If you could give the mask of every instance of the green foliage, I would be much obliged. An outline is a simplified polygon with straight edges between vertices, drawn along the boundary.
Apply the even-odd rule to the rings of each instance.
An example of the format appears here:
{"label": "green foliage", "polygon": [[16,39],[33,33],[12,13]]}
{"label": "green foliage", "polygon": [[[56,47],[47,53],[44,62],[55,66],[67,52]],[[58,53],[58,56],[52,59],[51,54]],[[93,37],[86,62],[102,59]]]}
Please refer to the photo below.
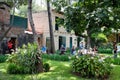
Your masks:
{"label": "green foliage", "polygon": [[102,33],[93,33],[91,36],[91,37],[96,39],[97,40],[107,42],[107,38],[106,35],[105,35]]}
{"label": "green foliage", "polygon": [[119,58],[114,58],[113,64],[118,65],[120,65],[120,58],[118,57]]}
{"label": "green foliage", "polygon": [[98,52],[99,53],[106,53],[111,54],[112,52],[112,44],[110,43],[105,43],[107,44],[103,44],[99,45]]}
{"label": "green foliage", "polygon": [[15,5],[16,8],[19,8],[19,6],[24,5],[26,5],[28,1],[27,0],[23,1],[25,0],[2,0],[11,6],[11,8]]}
{"label": "green foliage", "polygon": [[72,71],[77,74],[83,77],[94,78],[92,77],[97,78],[103,79],[108,78],[108,77],[110,74],[112,68],[109,63],[105,62],[105,61],[100,59],[99,57],[94,57],[96,56],[90,57],[89,55],[86,55],[82,56],[79,58],[74,59],[73,63],[72,64]]}
{"label": "green foliage", "polygon": [[0,63],[2,63],[6,61],[8,57],[8,55],[0,55]]}
{"label": "green foliage", "polygon": [[[22,17],[27,17],[28,7],[28,5],[20,5],[18,11],[17,10],[16,14]],[[33,1],[32,4],[32,11],[33,13],[40,12],[41,8],[39,5],[35,4],[35,1]]]}
{"label": "green foliage", "polygon": [[[112,29],[116,30],[119,29],[120,24],[119,20],[120,22],[120,13],[119,15],[120,11],[119,9],[120,3],[119,5],[120,1],[116,0],[78,0],[73,2],[75,3],[71,3],[70,1],[70,4],[64,5],[62,4],[64,4],[69,0],[61,0],[63,1],[56,0],[56,3],[54,0],[53,5],[55,6],[55,10],[58,12],[63,12],[64,18],[64,26],[68,29],[72,31],[73,29],[75,33],[75,34],[79,36],[85,36],[89,36],[91,40],[91,35],[94,33],[99,32],[97,33],[102,33],[102,36],[101,34],[97,37],[95,38],[99,38],[94,42],[98,43],[100,39],[103,41],[107,40],[106,36],[110,35],[112,33]],[[87,33],[87,35],[85,34],[81,34],[84,33],[85,30]],[[61,9],[63,8],[64,10],[62,11]],[[92,44],[90,43],[92,42],[88,43],[86,44]]]}
{"label": "green foliage", "polygon": [[98,53],[106,53],[111,54],[112,53],[112,49],[107,48],[109,49],[101,48],[99,48],[98,51]]}
{"label": "green foliage", "polygon": [[45,72],[48,72],[50,69],[50,65],[48,63],[44,63],[43,67]]}
{"label": "green foliage", "polygon": [[[99,32],[101,31],[101,27],[105,26],[104,32],[107,33],[110,31],[111,30],[107,28],[113,28],[113,25],[115,29],[119,28],[116,26],[120,25],[119,22],[120,15],[118,13],[120,12],[118,11],[119,7],[117,6],[110,5],[114,3],[113,2],[108,0],[102,1],[96,0],[92,1],[94,0],[87,0],[81,1],[83,0],[75,1],[73,2],[75,3],[65,4],[69,2],[65,0],[61,0],[57,1],[54,1],[53,4],[55,6],[55,10],[59,12],[63,10],[61,9],[64,8],[64,12],[65,20],[64,22],[66,27],[70,27],[69,28],[74,30],[74,31],[80,35],[79,33],[84,32],[85,29],[90,30],[91,33],[96,32],[96,31]],[[117,1],[119,2],[115,4],[119,5],[120,5],[120,4],[117,4],[120,3],[120,1]],[[107,32],[106,31],[107,29]]]}
{"label": "green foliage", "polygon": [[[40,63],[41,58],[40,60],[40,54],[37,49],[37,45],[35,44],[29,44],[26,46],[27,45],[23,45],[23,47],[19,49],[18,50],[15,54],[11,54],[11,55],[8,59],[7,61],[14,64],[23,68],[26,68],[24,70],[26,69],[28,71],[25,71],[27,73],[37,73],[38,72],[37,69],[37,64]],[[21,71],[23,72],[24,73],[24,71]],[[17,70],[19,70],[18,68]]]}
{"label": "green foliage", "polygon": [[13,63],[10,63],[7,68],[7,73],[12,74],[23,74],[30,73],[30,71],[25,67],[17,65]]}
{"label": "green foliage", "polygon": [[110,64],[114,63],[114,58],[112,57],[108,57],[104,59],[104,61]]}
{"label": "green foliage", "polygon": [[42,58],[51,59],[51,60],[64,61],[69,61],[68,55],[64,55],[54,54],[42,54]]}

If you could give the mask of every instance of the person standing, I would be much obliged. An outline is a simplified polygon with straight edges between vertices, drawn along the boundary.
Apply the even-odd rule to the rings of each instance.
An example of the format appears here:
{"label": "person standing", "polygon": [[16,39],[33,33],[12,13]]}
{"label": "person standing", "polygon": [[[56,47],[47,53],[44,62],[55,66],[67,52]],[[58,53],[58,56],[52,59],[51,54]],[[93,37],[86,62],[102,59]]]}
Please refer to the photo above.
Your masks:
{"label": "person standing", "polygon": [[8,48],[10,55],[13,51],[12,50],[13,48],[13,44],[11,40],[9,42],[8,40],[7,46],[8,44]]}
{"label": "person standing", "polygon": [[113,50],[114,58],[117,58],[117,45],[115,41],[113,43]]}
{"label": "person standing", "polygon": [[6,54],[8,49],[7,42],[7,40],[3,40],[1,45],[2,49],[2,54]]}

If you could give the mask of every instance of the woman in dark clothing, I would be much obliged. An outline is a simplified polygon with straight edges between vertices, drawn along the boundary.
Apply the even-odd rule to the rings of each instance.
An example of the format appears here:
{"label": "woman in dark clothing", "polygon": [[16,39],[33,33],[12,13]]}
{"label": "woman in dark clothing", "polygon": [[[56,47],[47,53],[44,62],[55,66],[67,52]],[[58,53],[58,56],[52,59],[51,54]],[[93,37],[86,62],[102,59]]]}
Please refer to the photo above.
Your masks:
{"label": "woman in dark clothing", "polygon": [[113,42],[113,50],[114,58],[117,58],[117,46],[116,42]]}

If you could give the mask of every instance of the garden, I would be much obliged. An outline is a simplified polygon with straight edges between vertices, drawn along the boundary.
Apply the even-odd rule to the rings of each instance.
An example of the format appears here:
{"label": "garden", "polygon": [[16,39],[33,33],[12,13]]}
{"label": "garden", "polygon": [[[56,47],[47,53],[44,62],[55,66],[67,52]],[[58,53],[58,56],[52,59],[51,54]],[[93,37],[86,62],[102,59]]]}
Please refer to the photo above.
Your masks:
{"label": "garden", "polygon": [[[66,55],[59,55],[58,51],[54,54],[44,54],[40,55],[42,58],[43,64],[43,68],[44,72],[40,73],[36,71],[38,71],[38,68],[36,64],[37,63],[39,62],[39,58],[35,57],[39,54],[35,54],[37,53],[37,48],[35,44],[28,44],[26,47],[25,44],[22,48],[18,49],[18,51],[14,54],[12,54],[0,55],[0,80],[89,80],[93,79],[97,80],[119,80],[120,78],[120,71],[119,73],[120,67],[120,58],[118,54],[118,58],[115,58],[114,60],[112,53],[107,53],[111,51],[103,51],[105,53],[100,53],[96,56],[88,55],[76,56],[78,55],[70,55],[70,52],[68,51],[64,54]],[[102,50],[100,47],[100,51],[102,51]],[[109,50],[108,48],[107,50]]]}

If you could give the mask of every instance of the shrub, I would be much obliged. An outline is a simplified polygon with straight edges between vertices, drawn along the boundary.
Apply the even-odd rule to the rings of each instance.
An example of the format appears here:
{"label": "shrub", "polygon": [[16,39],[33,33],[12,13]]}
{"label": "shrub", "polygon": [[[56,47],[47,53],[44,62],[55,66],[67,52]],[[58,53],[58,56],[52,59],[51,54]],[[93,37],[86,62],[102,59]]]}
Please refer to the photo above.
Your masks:
{"label": "shrub", "polygon": [[[23,72],[23,75],[24,73],[28,73],[29,74],[29,73],[38,73],[39,71],[38,71],[38,64],[42,62],[40,62],[41,61],[40,55],[41,56],[40,53],[38,52],[38,50],[37,50],[37,45],[36,44],[29,44],[26,46],[24,45],[22,48],[18,49],[18,51],[15,54],[11,54],[11,56],[9,57],[8,60],[7,60],[9,63],[12,63],[18,66],[21,66],[18,68],[18,67],[15,67],[14,65],[12,66],[16,68],[16,70],[18,70],[18,71],[15,71],[19,73],[21,72],[22,73]],[[11,72],[9,72],[9,71],[11,71],[11,70],[9,70],[9,68],[8,69],[9,70],[8,72],[11,73]],[[21,71],[19,71],[19,68]],[[24,70],[24,71],[21,70]],[[11,64],[10,65],[11,66]],[[9,67],[9,66],[8,66]]]}
{"label": "shrub", "polygon": [[42,58],[51,59],[51,60],[64,61],[69,61],[69,59],[67,55],[63,55],[55,54],[42,54]]}
{"label": "shrub", "polygon": [[112,53],[112,49],[107,48],[109,49],[101,48],[99,48],[98,51],[98,53],[106,53],[111,54]]}
{"label": "shrub", "polygon": [[43,67],[45,72],[48,72],[50,69],[50,65],[48,63],[44,63]]}
{"label": "shrub", "polygon": [[104,59],[104,61],[110,64],[114,62],[114,59],[112,57],[108,57]]}
{"label": "shrub", "polygon": [[6,61],[8,57],[8,55],[0,55],[0,63],[2,63]]}
{"label": "shrub", "polygon": [[7,68],[7,73],[12,74],[23,74],[32,73],[32,71],[31,73],[29,69],[28,71],[28,68],[21,66],[18,65],[13,63],[10,63]]}
{"label": "shrub", "polygon": [[109,63],[106,62],[102,60],[98,57],[90,57],[89,55],[85,55],[78,58],[75,58],[72,64],[72,71],[77,74],[83,77],[94,78],[102,78],[103,79],[108,77],[112,68]]}
{"label": "shrub", "polygon": [[118,65],[120,65],[120,58],[114,58],[113,64]]}
{"label": "shrub", "polygon": [[10,74],[15,74],[20,73],[20,69],[19,66],[15,65],[17,64],[12,63],[10,64],[9,64],[7,68],[7,72]]}

